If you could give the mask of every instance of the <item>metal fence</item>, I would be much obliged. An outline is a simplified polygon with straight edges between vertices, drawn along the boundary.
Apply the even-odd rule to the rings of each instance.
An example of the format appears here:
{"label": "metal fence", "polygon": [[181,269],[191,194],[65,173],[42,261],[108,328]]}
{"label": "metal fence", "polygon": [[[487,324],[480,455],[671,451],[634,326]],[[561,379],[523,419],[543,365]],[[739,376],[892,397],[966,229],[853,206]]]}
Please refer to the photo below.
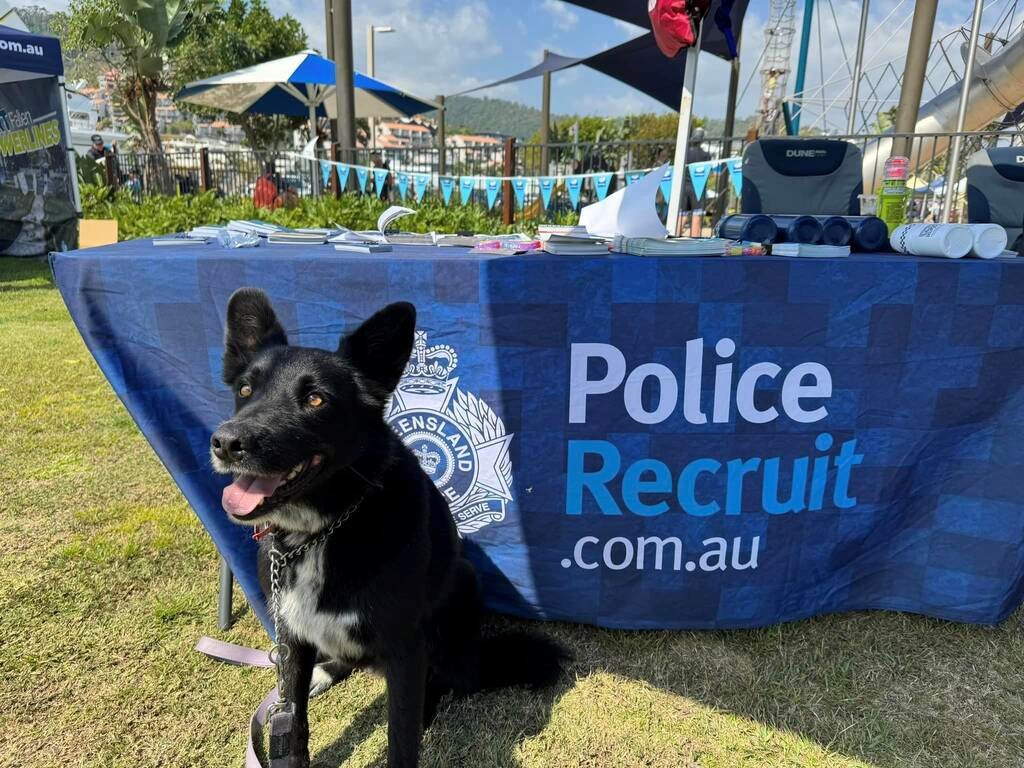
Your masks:
{"label": "metal fence", "polygon": [[[366,167],[387,168],[390,172],[382,190],[377,189],[371,172],[365,193],[398,199],[398,175],[429,174],[427,196],[441,196],[439,177],[446,176],[475,179],[467,204],[486,206],[486,177],[560,177],[546,209],[541,203],[539,185],[533,181],[526,185],[524,205],[513,217],[537,220],[566,213],[574,209],[563,178],[575,174],[612,173],[609,193],[626,184],[626,173],[654,168],[673,159],[674,140],[655,141],[615,141],[519,145],[514,140],[470,146],[447,147],[443,154],[435,147],[332,149],[330,158]],[[258,178],[265,173],[280,195],[303,198],[339,193],[335,179],[324,185],[319,164],[293,152],[202,149],[190,152],[172,152],[159,156],[123,152],[114,156],[107,175],[109,183],[127,187],[137,196],[148,194],[190,194],[200,190],[212,190],[222,196],[253,197]],[[876,189],[886,159],[895,151],[907,151],[912,172],[909,216],[912,222],[939,218],[954,133],[835,136],[826,138],[851,142],[862,151],[866,190]],[[712,172],[700,203],[710,222],[741,205],[723,165]],[[1014,130],[963,132],[961,157],[966,158],[981,148],[1024,144],[1021,134]],[[715,160],[742,155],[747,137],[705,138],[689,160]],[[955,185],[953,220],[962,214],[965,161],[959,170]],[[589,176],[580,187],[579,206],[598,199],[595,187]],[[510,183],[502,184],[501,199],[511,201],[513,195]],[[459,204],[461,195],[456,188],[450,204]],[[664,215],[666,205],[659,194],[658,206]],[[356,190],[354,177],[349,180],[349,191]],[[811,141],[822,136],[792,137]],[[415,194],[411,180],[407,194]]]}

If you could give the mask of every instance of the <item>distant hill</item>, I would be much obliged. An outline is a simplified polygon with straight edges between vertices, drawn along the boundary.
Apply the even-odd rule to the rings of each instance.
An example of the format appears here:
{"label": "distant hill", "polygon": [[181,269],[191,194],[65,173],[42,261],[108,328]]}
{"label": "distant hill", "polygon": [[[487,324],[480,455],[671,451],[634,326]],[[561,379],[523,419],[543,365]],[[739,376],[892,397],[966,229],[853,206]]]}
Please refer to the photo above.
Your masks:
{"label": "distant hill", "polygon": [[[450,133],[460,130],[465,130],[477,133],[497,133],[509,136],[515,136],[518,140],[525,141],[539,129],[541,122],[541,113],[539,109],[511,101],[482,97],[456,96],[446,99],[446,129]],[[435,118],[437,113],[430,113],[428,117]]]}

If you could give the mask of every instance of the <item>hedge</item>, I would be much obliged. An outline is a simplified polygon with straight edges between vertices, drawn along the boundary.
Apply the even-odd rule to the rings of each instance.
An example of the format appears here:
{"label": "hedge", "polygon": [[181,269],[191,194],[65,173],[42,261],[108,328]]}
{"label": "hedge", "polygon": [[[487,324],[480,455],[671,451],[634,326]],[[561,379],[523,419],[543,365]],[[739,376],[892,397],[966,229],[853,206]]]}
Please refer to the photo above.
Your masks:
{"label": "hedge", "polygon": [[[199,225],[221,225],[233,219],[261,219],[293,228],[343,226],[356,230],[375,230],[377,218],[389,204],[369,195],[346,194],[339,198],[301,199],[294,208],[270,210],[256,208],[249,199],[238,197],[218,197],[212,192],[173,196],[151,195],[135,200],[127,190],[113,191],[104,186],[82,185],[83,217],[88,218],[117,219],[120,240],[142,238],[185,231]],[[411,205],[418,213],[401,221],[404,230],[420,232],[448,232],[468,231],[478,233],[535,232],[538,221],[518,221],[512,226],[503,225],[498,211],[488,211],[476,205],[445,205],[439,200],[432,198]],[[571,212],[554,217],[557,223],[576,223],[579,214]]]}

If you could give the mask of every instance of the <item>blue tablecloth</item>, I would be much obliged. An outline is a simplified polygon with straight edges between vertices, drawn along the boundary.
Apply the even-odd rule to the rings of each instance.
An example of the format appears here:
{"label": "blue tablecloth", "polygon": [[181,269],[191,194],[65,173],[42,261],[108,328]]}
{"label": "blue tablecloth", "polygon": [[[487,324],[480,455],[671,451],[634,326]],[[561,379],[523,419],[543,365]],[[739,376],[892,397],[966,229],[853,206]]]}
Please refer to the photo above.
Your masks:
{"label": "blue tablecloth", "polygon": [[340,334],[389,301],[411,300],[419,307],[418,373],[402,381],[388,417],[450,499],[492,608],[517,614],[631,628],[749,627],[853,608],[898,609],[969,622],[998,622],[1022,602],[1024,588],[1024,261],[929,260],[889,255],[856,255],[846,259],[476,257],[460,249],[401,247],[381,256],[343,255],[325,247],[270,246],[255,250],[169,249],[138,241],[53,256],[55,279],[74,320],[102,370],[228,559],[249,598],[264,616],[248,532],[227,522],[219,502],[224,481],[208,468],[208,435],[231,410],[231,397],[221,381],[221,344],[226,300],[238,286],[260,286],[270,294],[293,343],[334,349]]}

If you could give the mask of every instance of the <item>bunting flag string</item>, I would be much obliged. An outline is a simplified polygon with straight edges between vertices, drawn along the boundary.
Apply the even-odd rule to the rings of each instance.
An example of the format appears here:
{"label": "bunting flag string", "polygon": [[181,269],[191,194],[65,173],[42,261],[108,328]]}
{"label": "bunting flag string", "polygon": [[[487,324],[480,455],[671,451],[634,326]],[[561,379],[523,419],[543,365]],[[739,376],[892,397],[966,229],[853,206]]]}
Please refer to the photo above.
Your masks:
{"label": "bunting flag string", "polygon": [[500,192],[501,180],[496,178],[488,178],[486,181],[487,209],[492,209]]}
{"label": "bunting flag string", "polygon": [[418,173],[413,175],[413,178],[415,186],[415,196],[417,201],[422,201],[424,195],[429,184],[430,178],[430,174],[424,173]]}
{"label": "bunting flag string", "polygon": [[385,191],[385,187],[388,176],[390,172],[388,169],[378,168],[374,168],[373,170],[375,186],[375,190],[378,197],[382,197]]}
{"label": "bunting flag string", "polygon": [[693,187],[695,199],[699,200],[702,198],[711,172],[719,163],[713,161],[689,163],[687,168]]}
{"label": "bunting flag string", "polygon": [[[617,170],[546,176],[435,176],[431,173],[399,171],[394,174],[401,198],[408,198],[412,184],[412,193],[417,201],[422,201],[433,177],[437,179],[437,184],[445,205],[450,205],[454,189],[458,186],[462,205],[471,201],[473,190],[482,184],[486,193],[488,208],[493,207],[501,193],[501,183],[507,181],[511,183],[516,206],[522,208],[525,204],[527,189],[536,183],[544,208],[548,209],[559,182],[564,182],[573,208],[578,208],[587,178],[599,201],[606,198],[618,176],[629,186],[654,169]],[[346,188],[351,170],[355,170],[360,192],[366,193],[369,178],[372,171],[377,195],[383,195],[390,171],[386,169],[311,157],[307,154],[287,153],[292,156],[306,160],[314,159],[319,163],[325,186],[329,185],[331,167],[335,168],[341,190]],[[742,192],[742,157],[732,157],[687,164],[687,172],[697,198],[701,198],[706,191],[710,174],[724,165],[729,174],[736,196]],[[666,200],[670,197],[673,169],[670,165],[659,185]]]}
{"label": "bunting flag string", "polygon": [[673,166],[670,165],[666,170],[662,180],[659,185],[663,197],[666,202],[670,199],[673,174]]}
{"label": "bunting flag string", "polygon": [[[339,185],[339,189],[343,191],[347,188],[350,172],[350,167],[339,163],[336,167],[336,171],[338,176]],[[362,185],[365,189],[365,177],[364,175]]]}
{"label": "bunting flag string", "polygon": [[452,177],[439,177],[439,183],[442,193],[443,201],[446,206],[450,204],[452,194],[455,184],[455,179]]}
{"label": "bunting flag string", "polygon": [[571,176],[566,179],[566,184],[570,199],[570,201],[574,209],[578,210],[583,179],[579,176]]}
{"label": "bunting flag string", "polygon": [[465,206],[468,202],[476,185],[477,181],[476,177],[460,177],[459,180],[460,196],[461,204]]}
{"label": "bunting flag string", "polygon": [[512,185],[515,197],[517,207],[522,208],[525,203],[525,198],[526,186],[529,180],[525,177],[518,177],[512,180]]}
{"label": "bunting flag string", "polygon": [[729,172],[731,182],[737,196],[741,195],[742,185],[742,158],[738,157],[725,159],[725,162]]}
{"label": "bunting flag string", "polygon": [[538,182],[541,194],[543,206],[545,210],[549,208],[551,196],[556,182],[556,177],[539,177]]}

